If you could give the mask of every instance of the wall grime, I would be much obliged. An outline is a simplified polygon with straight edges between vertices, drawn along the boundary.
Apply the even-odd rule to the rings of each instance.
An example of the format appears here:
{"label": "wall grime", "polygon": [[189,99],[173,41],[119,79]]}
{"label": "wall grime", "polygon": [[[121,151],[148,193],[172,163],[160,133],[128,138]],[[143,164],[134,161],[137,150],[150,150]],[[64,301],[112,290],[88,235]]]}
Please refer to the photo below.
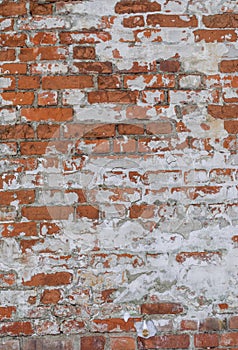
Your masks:
{"label": "wall grime", "polygon": [[238,295],[237,291],[238,265],[238,166],[237,144],[238,120],[238,0],[64,0],[1,0],[0,5],[0,102],[0,313],[0,350],[126,350],[161,349],[238,349]]}

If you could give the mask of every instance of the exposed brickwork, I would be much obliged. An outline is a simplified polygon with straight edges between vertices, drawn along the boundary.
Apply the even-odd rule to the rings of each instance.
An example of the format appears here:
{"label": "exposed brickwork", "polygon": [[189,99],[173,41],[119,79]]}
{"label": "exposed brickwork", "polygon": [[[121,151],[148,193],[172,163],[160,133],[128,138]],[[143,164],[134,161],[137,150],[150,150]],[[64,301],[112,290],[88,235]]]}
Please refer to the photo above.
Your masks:
{"label": "exposed brickwork", "polygon": [[61,0],[2,0],[0,4],[0,291],[0,350],[85,350],[224,349],[238,349],[237,277],[238,255],[238,201],[238,64],[237,51],[238,29],[238,4],[236,0]]}

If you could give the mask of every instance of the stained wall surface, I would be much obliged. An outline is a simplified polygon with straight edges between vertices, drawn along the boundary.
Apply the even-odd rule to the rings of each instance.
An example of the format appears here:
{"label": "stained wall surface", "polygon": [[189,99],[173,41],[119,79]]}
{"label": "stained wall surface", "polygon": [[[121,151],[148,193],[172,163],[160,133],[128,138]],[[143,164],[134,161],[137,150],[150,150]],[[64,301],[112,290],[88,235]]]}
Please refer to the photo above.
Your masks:
{"label": "stained wall surface", "polygon": [[2,0],[0,6],[0,265],[0,350],[132,350],[155,349],[238,349],[238,166],[237,144],[238,120],[238,0],[79,0],[60,1],[52,0],[18,1]]}

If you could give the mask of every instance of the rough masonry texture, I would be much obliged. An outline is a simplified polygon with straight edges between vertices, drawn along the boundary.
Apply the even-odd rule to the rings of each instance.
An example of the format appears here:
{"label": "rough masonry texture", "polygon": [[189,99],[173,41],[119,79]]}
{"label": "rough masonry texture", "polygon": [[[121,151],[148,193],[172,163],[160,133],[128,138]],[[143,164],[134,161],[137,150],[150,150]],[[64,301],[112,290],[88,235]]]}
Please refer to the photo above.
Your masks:
{"label": "rough masonry texture", "polygon": [[67,1],[45,0],[1,0],[0,5],[0,156],[0,350],[133,350],[156,349],[238,349],[238,165],[237,144],[238,120],[238,0],[71,0]]}

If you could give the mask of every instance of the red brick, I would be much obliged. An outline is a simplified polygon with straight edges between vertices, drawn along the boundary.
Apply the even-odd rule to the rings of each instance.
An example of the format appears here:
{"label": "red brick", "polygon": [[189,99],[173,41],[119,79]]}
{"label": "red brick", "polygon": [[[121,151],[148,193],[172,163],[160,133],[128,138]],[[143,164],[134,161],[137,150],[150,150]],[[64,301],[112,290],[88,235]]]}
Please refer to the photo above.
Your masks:
{"label": "red brick", "polygon": [[5,49],[7,48],[3,49],[3,47],[0,52],[0,61],[14,61],[16,57],[15,53],[15,49]]}
{"label": "red brick", "polygon": [[4,104],[7,105],[9,104],[14,106],[19,105],[30,105],[33,103],[34,99],[34,93],[32,92],[5,92],[1,94],[1,95]]}
{"label": "red brick", "polygon": [[227,132],[231,134],[238,134],[238,121],[236,120],[225,120],[224,123],[224,127]]}
{"label": "red brick", "polygon": [[46,206],[40,207],[34,206],[32,207],[23,207],[22,210],[22,216],[25,217],[30,220],[34,220],[38,221],[45,220],[66,220],[70,217],[69,216],[73,214],[74,210],[75,209],[69,206],[58,206],[44,207]]}
{"label": "red brick", "polygon": [[115,89],[123,87],[121,86],[121,82],[120,77],[119,75],[111,75],[103,76],[103,75],[98,77],[98,88],[102,90],[107,89]]}
{"label": "red brick", "polygon": [[57,272],[53,273],[48,273],[50,274],[44,273],[40,273],[33,276],[32,276],[30,280],[22,282],[23,286],[32,286],[36,287],[43,286],[57,286],[70,284],[72,281],[72,274],[68,272]]}
{"label": "red brick", "polygon": [[79,332],[83,332],[84,330],[85,325],[84,322],[78,320],[72,319],[71,319],[63,322],[61,326],[61,332],[63,332],[65,334],[78,334]]}
{"label": "red brick", "polygon": [[177,303],[157,303],[155,304],[142,304],[141,306],[141,310],[142,314],[179,314],[183,312],[183,310],[184,310],[182,305]]}
{"label": "red brick", "polygon": [[161,6],[157,1],[141,0],[124,0],[119,2],[118,2],[115,7],[115,12],[120,14],[129,13],[135,13],[152,12],[156,12],[161,10]]}
{"label": "red brick", "polygon": [[178,72],[180,69],[180,63],[177,61],[165,60],[167,61],[161,61],[160,64],[160,70],[164,72],[170,72],[170,73],[174,72]]}
{"label": "red brick", "polygon": [[91,31],[93,30],[87,31],[83,30],[83,31],[63,32],[61,32],[59,36],[60,38],[60,42],[63,44],[97,44],[97,43],[109,41],[111,39],[111,35],[109,32],[103,31]]}
{"label": "red brick", "polygon": [[7,34],[3,33],[1,34],[0,35],[0,46],[9,47],[18,47],[25,46],[27,38],[27,35],[23,33],[15,34],[17,33],[11,34]]}
{"label": "red brick", "polygon": [[3,18],[1,19],[0,20],[0,26],[2,29],[2,31],[12,31],[14,27],[14,20],[12,19],[6,18],[8,19]]}
{"label": "red brick", "polygon": [[82,75],[80,76],[70,76],[64,77],[66,76],[61,76],[43,77],[42,82],[42,88],[51,90],[50,89],[54,90],[63,89],[81,89],[93,87],[93,81],[91,76],[87,75]]}
{"label": "red brick", "polygon": [[35,34],[33,34],[33,35],[30,39],[33,44],[37,46],[44,45],[53,45],[57,43],[57,37],[55,33],[47,32],[39,32]]}
{"label": "red brick", "polygon": [[115,135],[115,124],[101,124],[103,125],[97,124],[91,124],[93,125],[87,124],[68,124],[67,127],[67,131],[64,132],[64,137],[69,138],[103,138],[114,137]]}
{"label": "red brick", "polygon": [[124,332],[135,331],[135,327],[134,326],[135,322],[140,321],[140,319],[136,319],[130,318],[126,323],[123,319],[117,318],[109,318],[111,319],[106,319],[100,320],[102,319],[96,319],[93,321],[94,325],[94,331],[103,332]]}
{"label": "red brick", "polygon": [[30,322],[23,322],[20,321],[16,322],[12,322],[4,323],[0,324],[0,334],[4,336],[21,336],[21,335],[25,336],[32,335],[34,332],[32,326]]}
{"label": "red brick", "polygon": [[35,198],[35,191],[33,190],[19,190],[15,191],[3,191],[5,192],[1,193],[0,200],[0,205],[9,205],[16,200],[17,201],[19,201],[19,204],[30,204],[34,202]]}
{"label": "red brick", "polygon": [[1,73],[4,74],[26,74],[27,70],[27,65],[22,63],[5,63],[0,66]]}
{"label": "red brick", "polygon": [[93,206],[87,205],[81,205],[77,207],[76,211],[79,218],[85,217],[89,219],[98,219],[99,217],[99,212],[98,208],[97,208]]}
{"label": "red brick", "polygon": [[115,153],[132,153],[136,152],[137,146],[137,141],[133,139],[129,139],[125,140],[124,138],[118,138],[115,140],[113,140],[113,149]]}
{"label": "red brick", "polygon": [[96,58],[95,48],[93,47],[86,46],[86,47],[81,46],[77,46],[73,48],[73,58],[76,59],[92,59],[92,60]]}
{"label": "red brick", "polygon": [[49,290],[44,290],[43,294],[41,296],[41,300],[40,298],[41,303],[46,304],[57,304],[61,298],[61,294],[60,290],[56,289],[51,289]]}
{"label": "red brick", "polygon": [[182,16],[177,15],[157,14],[151,14],[147,16],[147,24],[153,26],[159,25],[161,27],[197,27],[198,25],[198,21],[196,17],[194,16],[180,15]]}
{"label": "red brick", "polygon": [[193,33],[195,37],[195,42],[199,42],[203,40],[208,43],[215,42],[236,42],[237,40],[237,35],[235,31],[236,30],[195,30]]}
{"label": "red brick", "polygon": [[[73,350],[75,349],[74,344],[74,339],[66,339],[68,338],[62,339],[58,339],[54,337],[50,336],[43,336],[45,337],[35,338],[30,337],[24,338],[22,340],[22,349],[25,350],[40,350],[38,349],[45,350]],[[14,350],[16,349],[12,349],[10,350]]]}
{"label": "red brick", "polygon": [[16,284],[16,274],[14,273],[10,273],[6,272],[4,273],[0,273],[0,285],[1,289],[3,287],[7,287],[12,286]]}
{"label": "red brick", "polygon": [[26,48],[22,48],[18,57],[21,62],[26,62],[40,60],[59,60],[66,59],[68,55],[68,51],[67,48],[58,46],[52,47],[48,46],[42,47]]}
{"label": "red brick", "polygon": [[40,77],[36,76],[19,76],[18,81],[18,88],[21,89],[27,90],[30,89],[38,89],[40,86]]}
{"label": "red brick", "polygon": [[131,16],[127,18],[124,18],[123,21],[123,26],[125,27],[132,28],[139,27],[143,27],[145,24],[143,16]]}
{"label": "red brick", "polygon": [[189,336],[190,335],[184,334],[180,335],[165,335],[152,337],[148,339],[145,339],[139,338],[138,343],[138,348],[139,350],[152,349],[163,349],[161,348],[169,349],[173,348],[174,349],[185,349],[189,348],[190,341]]}
{"label": "red brick", "polygon": [[238,329],[238,316],[232,316],[229,320],[229,328],[232,329]]}
{"label": "red brick", "polygon": [[32,246],[33,247],[39,243],[44,243],[44,240],[42,239],[37,239],[33,238],[35,239],[22,239],[20,242],[20,246],[22,253],[24,253],[28,250],[32,250]]}
{"label": "red brick", "polygon": [[221,320],[217,318],[215,318],[209,317],[211,318],[207,318],[204,320],[200,321],[199,328],[200,331],[205,331],[203,332],[210,331],[220,331],[226,328],[226,325],[225,320]]}
{"label": "red brick", "polygon": [[23,139],[34,138],[34,132],[33,127],[27,124],[18,124],[16,125],[8,125],[6,126],[0,125],[0,139],[3,140],[18,139]]}
{"label": "red brick", "polygon": [[217,334],[196,334],[194,337],[194,344],[196,348],[202,348],[215,347],[219,345],[219,335]]}
{"label": "red brick", "polygon": [[208,108],[208,112],[212,117],[222,119],[229,119],[238,118],[238,105],[234,104],[235,105],[229,104],[231,105],[222,105],[224,106],[216,105],[209,105]]}
{"label": "red brick", "polygon": [[135,104],[138,98],[138,92],[134,91],[93,91],[88,93],[88,99],[89,103],[112,103],[127,104],[131,103]]}
{"label": "red brick", "polygon": [[21,112],[21,116],[25,118],[29,121],[39,121],[37,122],[44,121],[52,120],[58,122],[69,121],[72,119],[73,115],[73,110],[70,108],[22,108]]}
{"label": "red brick", "polygon": [[85,336],[81,338],[81,350],[105,350],[105,347],[106,341],[105,337],[101,336],[89,336],[87,337]]}
{"label": "red brick", "polygon": [[112,73],[112,63],[110,62],[75,62],[74,65],[78,70],[79,73],[92,73],[107,74]]}
{"label": "red brick", "polygon": [[110,342],[111,350],[136,350],[136,343],[134,338],[128,337],[112,337],[110,340]]}
{"label": "red brick", "polygon": [[226,334],[221,334],[220,342],[220,346],[228,346],[226,347],[234,346],[238,346],[238,333],[224,333]]}
{"label": "red brick", "polygon": [[[61,229],[57,224],[53,223],[48,223],[44,222],[46,223],[40,223],[40,231],[42,235],[50,235],[59,234]],[[46,229],[46,233],[45,231]]]}
{"label": "red brick", "polygon": [[155,122],[147,124],[146,129],[147,134],[157,135],[160,134],[168,134],[172,133],[173,129],[172,130],[172,125],[170,122],[166,121],[158,121],[160,122]]}
{"label": "red brick", "polygon": [[41,106],[50,106],[57,105],[58,97],[58,93],[55,91],[45,91],[43,92],[39,92],[38,95],[38,105]]}
{"label": "red brick", "polygon": [[238,72],[238,60],[223,60],[222,62],[221,60],[220,67],[220,71],[223,73],[233,73]]}
{"label": "red brick", "polygon": [[9,17],[21,16],[26,14],[27,12],[26,7],[26,3],[23,1],[17,2],[19,3],[7,1],[0,4],[0,16]]}
{"label": "red brick", "polygon": [[143,135],[144,133],[144,125],[142,124],[119,124],[118,127],[118,133],[121,135]]}
{"label": "red brick", "polygon": [[182,332],[183,330],[196,331],[198,327],[198,322],[194,320],[182,320],[181,323],[181,325],[180,325]]}
{"label": "red brick", "polygon": [[232,13],[224,13],[222,14],[218,14],[206,16],[203,16],[203,22],[206,27],[211,28],[237,28],[238,26],[238,14]]}
{"label": "red brick", "polygon": [[52,4],[41,4],[34,2],[36,1],[31,1],[30,4],[30,14],[33,15],[47,15],[52,14],[53,6]]}
{"label": "red brick", "polygon": [[44,139],[59,138],[60,134],[60,129],[58,125],[40,124],[37,129],[37,137],[40,139]]}
{"label": "red brick", "polygon": [[130,207],[130,211],[129,215],[131,219],[136,219],[141,217],[144,218],[153,218],[157,209],[155,205],[145,204],[134,204]]}
{"label": "red brick", "polygon": [[28,141],[30,142],[21,142],[20,147],[20,151],[22,155],[44,155],[46,152],[48,146],[48,142]]}
{"label": "red brick", "polygon": [[[143,76],[144,86],[145,84],[144,89],[147,88],[151,88],[155,89],[163,87],[167,87],[171,88],[175,86],[175,76],[171,74],[163,74],[165,75],[159,74],[150,74],[148,75],[141,75],[141,79]],[[129,89],[132,84],[133,86],[133,81],[137,79],[138,79],[138,75],[126,75],[124,78],[124,86]]]}
{"label": "red brick", "polygon": [[1,306],[0,309],[0,320],[7,319],[13,318],[12,317],[13,313],[17,312],[16,311],[16,307],[14,306]]}

